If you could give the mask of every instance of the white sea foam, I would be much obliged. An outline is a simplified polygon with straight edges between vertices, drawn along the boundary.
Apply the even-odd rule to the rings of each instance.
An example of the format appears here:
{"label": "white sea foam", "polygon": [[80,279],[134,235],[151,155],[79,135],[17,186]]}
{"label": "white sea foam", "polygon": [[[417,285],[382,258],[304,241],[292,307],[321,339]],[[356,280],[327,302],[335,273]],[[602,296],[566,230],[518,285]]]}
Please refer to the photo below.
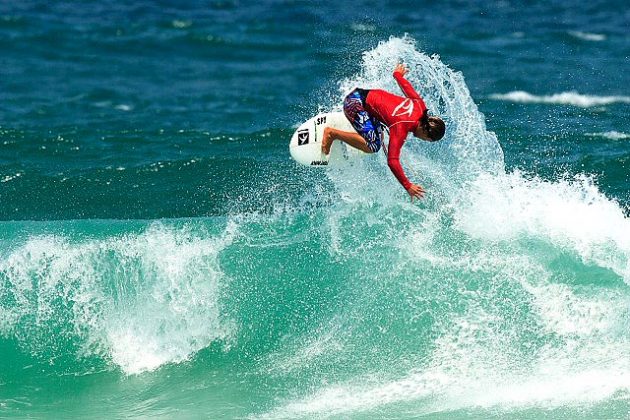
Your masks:
{"label": "white sea foam", "polygon": [[188,28],[192,26],[192,21],[188,20],[182,20],[176,19],[171,22],[172,27],[178,29],[183,29]]}
{"label": "white sea foam", "polygon": [[576,92],[565,92],[549,95],[534,95],[525,91],[513,91],[505,94],[494,94],[490,95],[491,99],[522,103],[535,103],[550,104],[571,105],[584,108],[607,105],[618,103],[630,103],[630,96],[619,95],[605,96],[584,95]]}
{"label": "white sea foam", "polygon": [[22,174],[21,172],[18,172],[12,175],[6,175],[0,178],[0,183],[5,183],[13,180],[18,178],[23,175]]}
{"label": "white sea foam", "polygon": [[[627,298],[620,293],[608,291],[589,296],[577,295],[567,286],[551,283],[553,274],[535,259],[483,253],[464,257],[463,261],[453,261],[460,268],[472,263],[470,275],[481,268],[513,283],[512,288],[521,287],[530,295],[532,308],[539,326],[526,324],[517,314],[501,312],[499,302],[484,302],[483,291],[475,291],[469,300],[458,299],[458,305],[467,305],[465,313],[449,317],[433,345],[429,363],[395,379],[387,379],[375,374],[362,376],[352,380],[323,386],[313,393],[290,401],[261,416],[267,418],[341,417],[361,413],[367,417],[378,416],[378,412],[398,413],[400,404],[412,408],[413,415],[427,415],[465,409],[480,408],[506,412],[535,407],[547,409],[570,406],[582,407],[618,396],[630,396],[630,359],[619,356],[630,352],[630,340],[618,337],[618,329],[623,321]],[[560,338],[531,352],[524,353],[517,334],[532,327],[544,329]],[[408,243],[410,250],[416,244]]]}
{"label": "white sea foam", "polygon": [[598,133],[586,133],[587,136],[592,137],[599,137],[608,139],[613,140],[623,140],[630,139],[630,134],[628,134],[623,132],[613,131],[615,130],[611,131],[610,131]]}
{"label": "white sea foam", "polygon": [[579,31],[569,31],[568,33],[572,36],[579,39],[587,41],[596,41],[594,42],[602,41],[606,40],[606,36],[603,34],[592,33]]}
{"label": "white sea foam", "polygon": [[376,27],[374,25],[359,23],[355,23],[351,24],[351,29],[358,32],[371,32],[375,31]]}
{"label": "white sea foam", "polygon": [[143,233],[107,239],[75,242],[60,236],[35,236],[0,258],[0,275],[6,279],[6,291],[14,297],[15,305],[3,308],[0,334],[19,333],[18,337],[26,348],[34,353],[48,352],[59,339],[49,340],[50,331],[54,329],[66,339],[80,338],[83,356],[99,356],[110,359],[126,373],[133,374],[154,369],[164,364],[181,362],[213,342],[229,340],[233,330],[231,322],[222,316],[220,301],[222,286],[226,279],[217,260],[218,253],[230,243],[236,232],[235,224],[229,224],[224,232],[215,237],[185,229],[168,228],[157,222]]}
{"label": "white sea foam", "polygon": [[603,195],[589,178],[582,176],[569,180],[550,182],[539,179],[527,179],[516,172],[505,176],[481,176],[468,185],[467,192],[457,204],[456,225],[469,235],[491,241],[511,241],[535,238],[549,241],[563,248],[570,249],[586,261],[611,269],[619,275],[630,285],[630,221],[626,218],[619,204]]}
{"label": "white sea foam", "polygon": [[[629,366],[614,362],[609,358],[599,361],[604,365],[612,361],[613,365],[567,371],[560,369],[548,370],[555,363],[563,363],[564,359],[551,359],[525,377],[514,376],[502,377],[485,368],[483,377],[460,377],[437,370],[414,373],[402,379],[376,384],[374,379],[367,377],[357,383],[330,386],[310,397],[289,403],[280,410],[265,414],[260,418],[310,418],[314,416],[336,417],[381,409],[397,403],[416,401],[423,402],[413,410],[414,415],[426,415],[463,409],[478,408],[511,410],[535,407],[555,408],[570,404],[584,406],[611,397],[621,390],[630,391],[630,376],[626,373]],[[628,351],[624,348],[609,350]],[[429,397],[435,401],[429,402]]]}
{"label": "white sea foam", "polygon": [[166,363],[180,362],[216,340],[228,339],[232,327],[229,321],[222,319],[219,300],[222,281],[226,280],[217,262],[217,254],[231,241],[234,234],[234,226],[230,226],[219,240],[190,237],[185,233],[159,228],[151,230],[145,236],[133,241],[131,249],[125,252],[125,257],[139,262],[145,277],[137,280],[146,282],[147,276],[155,281],[140,295],[134,295],[134,303],[122,305],[108,315],[104,325],[110,346],[112,359],[128,373],[135,373],[154,369]]}

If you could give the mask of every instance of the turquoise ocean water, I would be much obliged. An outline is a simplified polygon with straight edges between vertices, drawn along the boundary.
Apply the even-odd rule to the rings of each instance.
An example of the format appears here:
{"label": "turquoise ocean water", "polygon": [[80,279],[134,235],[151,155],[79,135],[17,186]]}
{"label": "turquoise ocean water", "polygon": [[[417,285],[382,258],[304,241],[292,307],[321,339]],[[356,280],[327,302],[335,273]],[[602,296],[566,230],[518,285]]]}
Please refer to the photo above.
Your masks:
{"label": "turquoise ocean water", "polygon": [[[508,2],[301,1],[27,1],[0,3],[0,417],[67,418],[628,418],[630,407],[630,95],[630,9],[622,1]],[[412,204],[389,171],[382,153],[341,168],[314,170],[297,166],[288,155],[288,139],[297,125],[319,111],[338,110],[345,90],[353,85],[397,91],[390,71],[399,60],[410,66],[409,78],[449,127],[444,141],[433,145],[409,139],[402,156],[408,175],[428,190],[426,199]]]}

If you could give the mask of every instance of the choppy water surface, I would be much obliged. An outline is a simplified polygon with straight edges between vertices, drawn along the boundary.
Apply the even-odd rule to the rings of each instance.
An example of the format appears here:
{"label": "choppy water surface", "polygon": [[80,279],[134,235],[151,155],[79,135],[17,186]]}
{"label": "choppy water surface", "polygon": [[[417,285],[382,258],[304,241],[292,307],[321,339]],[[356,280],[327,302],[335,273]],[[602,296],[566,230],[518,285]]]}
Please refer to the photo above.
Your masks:
{"label": "choppy water surface", "polygon": [[[109,2],[87,3],[30,1],[0,4],[0,327],[0,416],[5,417],[139,417],[338,418],[409,417],[625,418],[630,410],[630,179],[627,6],[615,2],[567,3],[561,6],[474,2],[422,6],[399,2],[345,4],[300,2]],[[428,190],[427,199],[412,205],[379,154],[347,167],[311,170],[292,163],[286,147],[294,126],[320,110],[339,109],[344,90],[352,85],[397,90],[390,71],[399,60],[409,64],[411,80],[432,110],[444,116],[448,126],[446,139],[436,145],[409,140],[402,155],[408,175]]]}

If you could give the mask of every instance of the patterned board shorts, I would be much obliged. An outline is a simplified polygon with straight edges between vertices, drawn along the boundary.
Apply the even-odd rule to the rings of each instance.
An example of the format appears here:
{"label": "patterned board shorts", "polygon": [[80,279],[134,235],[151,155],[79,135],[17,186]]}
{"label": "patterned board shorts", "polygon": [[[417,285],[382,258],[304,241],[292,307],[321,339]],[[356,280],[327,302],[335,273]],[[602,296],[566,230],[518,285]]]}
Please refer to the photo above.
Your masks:
{"label": "patterned board shorts", "polygon": [[369,115],[365,108],[365,101],[369,91],[357,88],[346,96],[343,106],[344,113],[346,117],[350,122],[354,129],[365,139],[370,150],[375,153],[380,151],[383,134],[383,126],[379,121]]}

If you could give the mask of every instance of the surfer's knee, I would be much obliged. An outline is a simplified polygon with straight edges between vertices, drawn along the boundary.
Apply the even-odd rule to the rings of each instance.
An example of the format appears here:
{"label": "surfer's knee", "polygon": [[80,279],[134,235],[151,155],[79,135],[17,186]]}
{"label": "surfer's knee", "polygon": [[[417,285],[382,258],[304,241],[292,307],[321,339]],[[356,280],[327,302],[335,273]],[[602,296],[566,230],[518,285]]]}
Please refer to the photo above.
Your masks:
{"label": "surfer's knee", "polygon": [[321,147],[322,151],[326,154],[329,154],[331,146],[334,140],[335,139],[334,134],[335,129],[334,129],[330,127],[325,127],[323,132],[322,139]]}
{"label": "surfer's knee", "polygon": [[338,130],[334,129],[336,128],[329,127],[325,127],[323,133],[323,138],[327,140],[330,139],[332,140],[333,139],[336,137]]}

